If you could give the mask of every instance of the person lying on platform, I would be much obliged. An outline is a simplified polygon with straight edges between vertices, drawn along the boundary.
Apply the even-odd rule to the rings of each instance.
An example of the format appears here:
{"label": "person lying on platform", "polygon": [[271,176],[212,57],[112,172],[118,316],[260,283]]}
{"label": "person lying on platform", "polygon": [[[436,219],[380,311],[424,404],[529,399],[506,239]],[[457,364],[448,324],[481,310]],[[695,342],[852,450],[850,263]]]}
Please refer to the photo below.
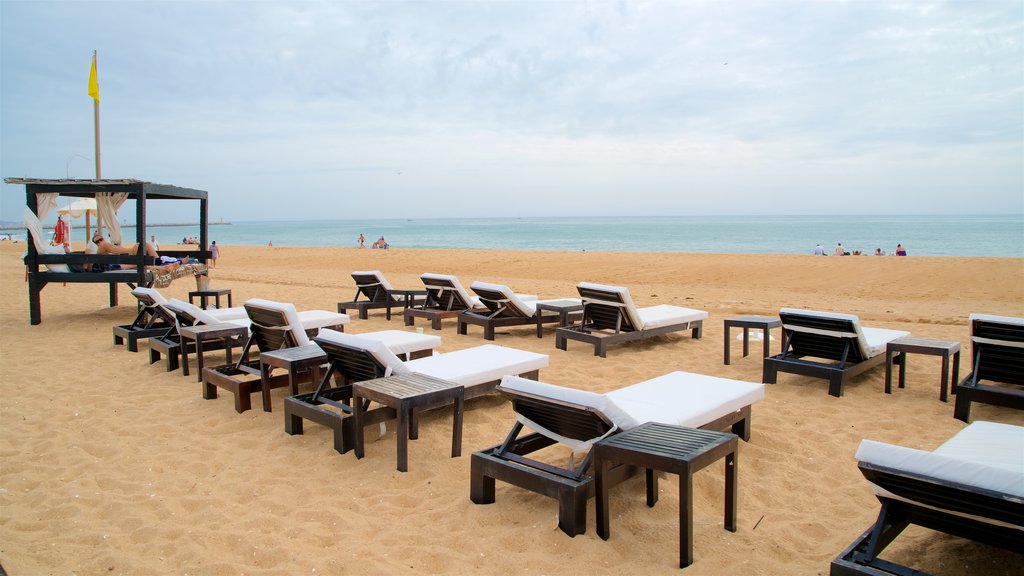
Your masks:
{"label": "person lying on platform", "polygon": [[[108,241],[100,234],[95,234],[93,240],[97,247],[97,254],[134,255],[138,254],[139,244],[128,247],[114,244]],[[137,267],[133,264],[97,264],[91,264],[91,271],[96,272],[101,272],[110,270],[127,269],[133,269]],[[168,272],[172,271],[181,265],[188,263],[188,256],[184,260],[172,262],[150,267],[148,268],[164,272]],[[146,244],[145,249],[146,255],[156,258],[159,261],[164,261],[150,245]],[[89,265],[86,265],[88,270]]]}

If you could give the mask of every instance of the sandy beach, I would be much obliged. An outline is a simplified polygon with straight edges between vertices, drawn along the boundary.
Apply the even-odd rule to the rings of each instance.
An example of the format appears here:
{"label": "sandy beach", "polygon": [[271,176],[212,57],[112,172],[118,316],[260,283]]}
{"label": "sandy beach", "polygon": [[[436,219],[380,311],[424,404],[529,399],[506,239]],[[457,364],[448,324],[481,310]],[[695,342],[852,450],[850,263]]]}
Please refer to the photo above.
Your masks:
{"label": "sandy beach", "polygon": [[[204,401],[197,380],[149,363],[146,344],[136,354],[112,345],[111,327],[134,318],[134,299],[125,285],[119,287],[120,307],[108,308],[106,285],[51,284],[42,292],[42,325],[29,326],[22,243],[1,242],[0,252],[0,425],[0,562],[9,574],[192,574],[671,574],[677,571],[679,501],[675,476],[664,476],[658,506],[646,507],[641,477],[612,490],[612,539],[601,541],[594,528],[594,503],[589,501],[587,533],[571,539],[557,529],[557,502],[499,482],[496,504],[475,506],[469,499],[470,453],[501,443],[514,421],[510,406],[497,394],[467,402],[461,458],[449,458],[451,412],[428,411],[409,450],[409,473],[395,471],[395,425],[382,438],[367,428],[366,458],[334,452],[328,429],[308,424],[304,436],[285,435],[280,405],[287,389],[274,390],[274,412],[234,413],[230,396]],[[502,330],[495,343],[551,355],[540,380],[601,393],[678,369],[760,383],[762,362],[757,352],[741,359],[739,342],[733,341],[733,363],[723,366],[723,319],[740,314],[776,315],[781,306],[854,313],[868,326],[911,331],[915,336],[959,341],[964,348],[961,377],[970,370],[968,316],[971,312],[1024,316],[1024,260],[995,258],[766,256],[760,255],[404,250],[224,246],[210,285],[231,288],[236,307],[251,296],[293,302],[299,309],[333,310],[356,293],[350,271],[380,269],[395,287],[419,288],[421,272],[455,273],[467,287],[473,280],[494,281],[543,298],[574,296],[577,281],[626,285],[638,305],[673,304],[709,311],[701,340],[686,332],[613,347],[603,360],[581,343],[570,342],[568,352],[555,349],[552,328],[539,340],[532,326]],[[694,563],[685,574],[828,574],[830,560],[873,522],[880,508],[852,455],[864,437],[930,451],[964,427],[938,398],[940,359],[916,354],[910,358],[905,389],[883,394],[883,366],[854,379],[841,399],[828,396],[824,381],[784,373],[753,408],[752,437],[739,452],[739,530],[723,530],[723,471],[719,464],[696,474],[694,513]],[[887,550],[886,558],[933,574],[1024,575],[1022,557],[973,542],[911,527]],[[443,353],[485,343],[478,327],[461,337],[448,319],[440,333]],[[972,418],[1024,425],[1024,412],[975,404]],[[347,333],[408,328],[374,310],[368,320],[351,320]],[[196,283],[186,277],[161,292],[183,300]]]}

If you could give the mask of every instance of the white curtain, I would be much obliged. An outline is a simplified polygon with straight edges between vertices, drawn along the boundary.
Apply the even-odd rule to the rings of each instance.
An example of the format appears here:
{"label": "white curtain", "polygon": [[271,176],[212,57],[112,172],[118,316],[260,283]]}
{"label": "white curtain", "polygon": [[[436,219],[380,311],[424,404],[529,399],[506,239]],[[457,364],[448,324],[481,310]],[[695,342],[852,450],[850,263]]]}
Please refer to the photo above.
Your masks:
{"label": "white curtain", "polygon": [[103,225],[105,224],[109,233],[111,242],[120,245],[122,241],[120,224],[117,217],[117,211],[124,203],[128,197],[128,193],[96,193],[98,218],[97,219],[97,230],[101,230]]}
{"label": "white curtain", "polygon": [[39,221],[44,220],[57,206],[59,193],[37,193],[36,196],[37,206],[36,215]]}

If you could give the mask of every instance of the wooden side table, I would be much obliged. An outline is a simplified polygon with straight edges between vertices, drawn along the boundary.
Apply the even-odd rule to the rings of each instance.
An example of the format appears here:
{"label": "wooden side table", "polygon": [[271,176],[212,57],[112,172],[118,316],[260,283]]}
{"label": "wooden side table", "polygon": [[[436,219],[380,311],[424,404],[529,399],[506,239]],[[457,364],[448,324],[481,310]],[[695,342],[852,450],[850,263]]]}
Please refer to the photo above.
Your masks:
{"label": "wooden side table", "polygon": [[[393,299],[392,296],[399,296],[403,297],[403,311],[409,308],[413,305],[425,300],[428,292],[424,289],[391,289],[387,291],[388,299],[386,309],[386,320],[391,321],[391,312]],[[421,297],[419,301],[415,298]]]}
{"label": "wooden side table", "polygon": [[776,317],[754,316],[745,316],[726,319],[724,323],[724,365],[730,365],[731,333],[731,328],[736,327],[743,329],[743,358],[749,355],[749,332],[751,328],[763,330],[764,339],[763,346],[763,357],[767,358],[770,354],[770,329],[781,327],[782,323],[781,319]]}
{"label": "wooden side table", "polygon": [[216,342],[218,348],[223,347],[226,352],[226,364],[232,364],[232,351],[233,341],[237,339],[245,339],[248,335],[248,327],[230,323],[213,324],[190,326],[184,326],[179,329],[181,340],[180,350],[182,371],[185,376],[189,376],[189,363],[188,358],[189,340],[195,341],[195,350],[197,358],[197,380],[202,382],[202,374],[204,366],[204,346]]}
{"label": "wooden side table", "polygon": [[692,521],[693,517],[693,474],[725,457],[725,529],[735,533],[737,521],[737,497],[738,437],[733,434],[706,430],[686,428],[650,422],[638,427],[609,437],[593,446],[594,455],[597,526],[598,535],[606,540],[610,537],[609,518],[608,484],[605,477],[611,464],[627,464],[645,468],[647,505],[652,508],[658,500],[657,470],[679,474],[680,558],[680,569],[693,563]]}
{"label": "wooden side table", "polygon": [[895,353],[903,352],[902,361],[899,365],[898,388],[905,388],[905,373],[908,353],[913,353],[942,356],[942,369],[940,381],[940,400],[946,403],[950,379],[950,361],[952,357],[952,373],[953,393],[956,394],[956,385],[959,379],[959,370],[961,346],[959,342],[953,342],[910,337],[902,337],[887,343],[886,352],[885,394],[891,394],[891,387],[892,358]]}
{"label": "wooden side table", "polygon": [[352,387],[352,403],[355,420],[355,453],[358,459],[364,456],[364,400],[373,401],[396,410],[399,423],[397,433],[397,470],[403,472],[407,471],[408,439],[418,439],[418,422],[416,410],[454,403],[452,443],[452,457],[461,456],[464,386],[448,381],[415,373],[396,376],[392,376],[354,383]]}
{"label": "wooden side table", "polygon": [[542,339],[543,335],[542,331],[544,311],[552,311],[557,313],[559,317],[558,327],[565,327],[569,324],[570,316],[580,313],[585,309],[580,299],[566,299],[536,304],[536,321],[537,337]]}
{"label": "wooden side table", "polygon": [[327,361],[326,354],[315,344],[275,350],[261,353],[259,358],[260,364],[261,386],[263,410],[272,413],[271,390],[274,386],[270,376],[274,368],[282,368],[287,370],[287,382],[291,395],[298,395],[298,375],[303,372],[310,371],[312,381],[315,387],[319,382],[321,377],[321,371]]}
{"label": "wooden side table", "polygon": [[214,298],[215,302],[215,307],[220,308],[220,296],[227,295],[228,307],[232,307],[232,302],[231,289],[227,288],[220,288],[218,289],[211,289],[190,291],[188,294],[189,299],[189,303],[193,303],[194,298],[198,297],[200,300],[200,308],[207,309],[209,298]]}

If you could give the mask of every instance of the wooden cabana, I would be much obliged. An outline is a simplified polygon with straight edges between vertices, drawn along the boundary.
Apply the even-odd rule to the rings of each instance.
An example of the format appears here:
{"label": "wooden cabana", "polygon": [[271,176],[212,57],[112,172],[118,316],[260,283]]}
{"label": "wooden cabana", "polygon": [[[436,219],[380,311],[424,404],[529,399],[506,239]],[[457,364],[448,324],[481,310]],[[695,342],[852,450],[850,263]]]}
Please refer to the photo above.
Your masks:
{"label": "wooden cabana", "polygon": [[[208,241],[208,195],[206,191],[129,179],[55,179],[5,178],[7,184],[25,184],[27,208],[38,215],[40,195],[52,194],[76,198],[95,198],[102,193],[125,194],[125,200],[134,200],[136,208],[135,240],[130,242],[125,238],[125,244],[146,244],[146,214],[147,200],[157,199],[194,200],[199,202],[199,223],[200,229],[199,250],[178,251],[162,250],[160,255],[175,257],[192,256],[205,264],[209,258]],[[145,267],[155,263],[153,258],[146,256],[144,249],[135,255],[106,255],[78,253],[58,254],[40,254],[31,238],[33,231],[29,230],[25,262],[27,266],[30,312],[30,324],[35,325],[41,323],[40,292],[50,282],[85,283],[109,283],[110,306],[117,306],[117,284],[126,283],[133,287],[151,285],[152,279]],[[62,272],[53,270],[54,265],[98,264],[134,264],[136,269],[102,272]],[[50,269],[41,269],[42,264]]]}

